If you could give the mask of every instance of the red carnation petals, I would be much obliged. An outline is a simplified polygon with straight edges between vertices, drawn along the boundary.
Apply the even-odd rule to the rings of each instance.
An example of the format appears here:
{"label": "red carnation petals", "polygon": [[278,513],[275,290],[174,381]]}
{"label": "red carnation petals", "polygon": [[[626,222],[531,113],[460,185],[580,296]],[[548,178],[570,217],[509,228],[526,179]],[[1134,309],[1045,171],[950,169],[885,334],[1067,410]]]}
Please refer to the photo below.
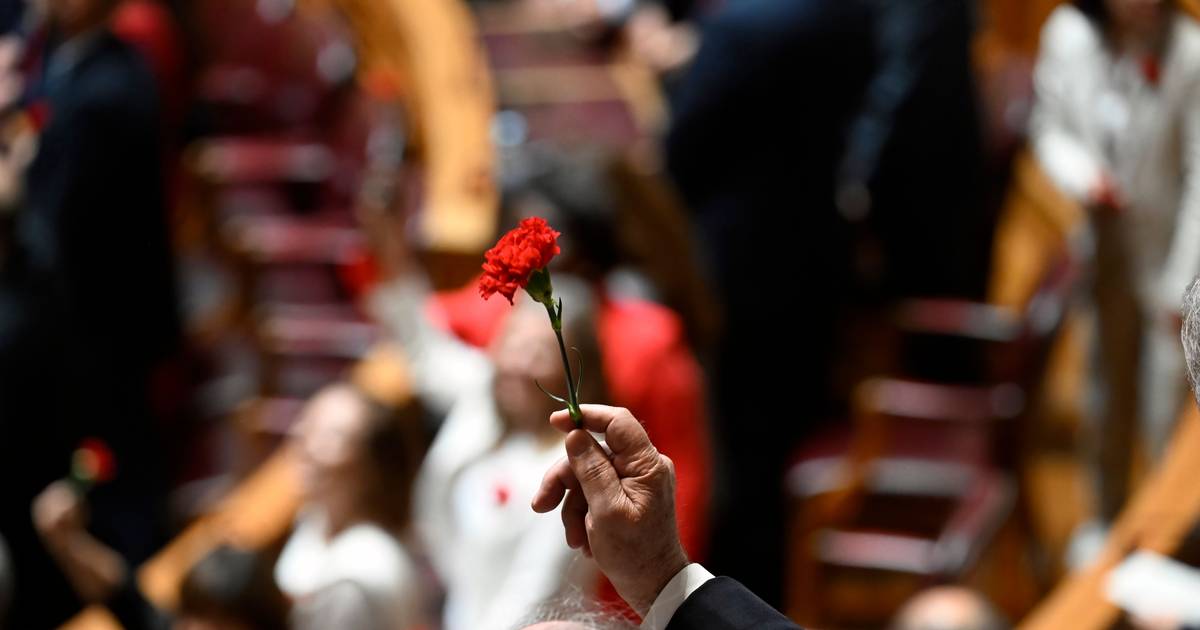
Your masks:
{"label": "red carnation petals", "polygon": [[484,273],[479,282],[480,295],[486,300],[496,293],[501,293],[511,304],[517,291],[526,287],[533,272],[544,268],[560,251],[557,240],[561,233],[552,229],[545,220],[539,217],[531,217],[525,219],[514,229],[504,235],[493,248],[485,253]]}
{"label": "red carnation petals", "polygon": [[114,455],[106,443],[96,438],[85,438],[75,453],[75,460],[76,476],[83,480],[93,483],[101,483],[109,481],[116,475],[116,464]]}

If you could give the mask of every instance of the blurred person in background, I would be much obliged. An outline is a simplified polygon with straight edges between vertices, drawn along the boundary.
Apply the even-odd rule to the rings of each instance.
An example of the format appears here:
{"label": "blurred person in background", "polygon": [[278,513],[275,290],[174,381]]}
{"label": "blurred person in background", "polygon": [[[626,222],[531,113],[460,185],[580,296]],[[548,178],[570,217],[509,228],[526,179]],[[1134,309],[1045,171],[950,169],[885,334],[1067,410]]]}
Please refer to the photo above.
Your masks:
{"label": "blurred person in background", "polygon": [[857,243],[856,269],[886,299],[945,296],[984,300],[988,278],[994,217],[985,210],[981,193],[984,156],[982,123],[970,49],[975,23],[975,3],[958,0],[868,0],[872,26],[873,69],[858,111],[849,126],[837,174],[836,199],[839,213],[865,232],[866,242]]}
{"label": "blurred person in background", "polygon": [[[684,546],[692,557],[705,559],[708,548],[712,476],[711,440],[702,372],[689,338],[703,335],[690,333],[687,318],[663,304],[664,284],[686,285],[692,279],[699,281],[693,262],[669,256],[681,253],[671,239],[629,219],[624,213],[651,213],[648,202],[617,186],[616,166],[603,152],[539,147],[507,160],[502,213],[505,229],[532,215],[542,217],[560,232],[561,254],[551,262],[553,273],[567,272],[586,281],[596,305],[595,330],[606,388],[613,401],[636,412],[659,449],[673,458],[680,473],[677,508]],[[464,341],[481,348],[489,347],[514,309],[504,300],[481,301],[474,281],[462,289],[435,294],[430,306],[439,322]],[[642,248],[656,250],[672,268],[661,270],[672,278],[648,278],[646,266],[635,266],[628,250],[629,231],[634,238],[649,240]],[[696,301],[698,307],[707,307],[709,303]]]}
{"label": "blurred person in background", "polygon": [[411,490],[424,442],[418,418],[403,417],[350,384],[338,383],[319,391],[302,412],[292,444],[298,453],[306,498],[293,533],[285,545],[275,569],[277,584],[293,601],[292,626],[299,629],[402,630],[422,625],[424,600],[419,570],[405,543],[411,523]]}
{"label": "blurred person in background", "polygon": [[[411,363],[414,385],[424,404],[445,418],[420,469],[416,490],[414,521],[433,567],[447,588],[442,625],[448,630],[507,629],[543,602],[567,590],[595,593],[597,576],[591,563],[579,557],[565,544],[557,518],[537,516],[528,509],[542,470],[561,455],[562,437],[543,420],[559,406],[539,389],[534,380],[556,392],[563,389],[563,370],[556,338],[543,306],[530,300],[519,300],[486,354],[457,340],[431,322],[425,307],[430,293],[423,277],[410,266],[392,270],[394,276],[370,298],[375,318],[386,326]],[[594,313],[589,289],[565,274],[554,275],[554,293],[564,301],[563,334],[569,344],[578,348],[583,374],[581,400],[603,400],[605,388],[594,337]]]}
{"label": "blurred person in background", "polygon": [[[711,562],[723,572],[735,576],[771,604],[781,601],[784,529],[783,469],[793,447],[831,413],[826,402],[834,350],[835,327],[851,278],[851,232],[834,205],[835,174],[848,125],[860,103],[871,66],[871,24],[866,5],[860,1],[805,0],[794,2],[750,0],[726,4],[714,13],[701,30],[699,50],[672,96],[672,124],[665,146],[668,171],[690,209],[705,267],[724,313],[724,334],[715,353],[712,375],[720,481]],[[782,408],[770,393],[786,391],[791,402]],[[777,309],[790,297],[801,301],[803,308]],[[777,359],[788,363],[789,370],[767,367]]]}
{"label": "blurred person in background", "polygon": [[[971,4],[952,0],[806,1],[785,3],[729,2],[704,25],[697,55],[673,96],[673,123],[666,145],[669,171],[690,207],[727,320],[714,371],[718,434],[727,466],[713,546],[713,566],[742,580],[768,602],[780,602],[784,466],[793,449],[828,418],[842,415],[832,395],[841,317],[856,304],[930,295],[980,297],[987,278],[992,223],[977,193],[982,161],[982,134],[970,64]],[[744,419],[779,416],[779,404],[764,392],[792,391],[782,422],[748,422]],[[790,371],[766,368],[764,347],[780,357],[802,357]],[[772,296],[797,295],[807,306],[782,312],[769,306]]]}
{"label": "blurred person in background", "polygon": [[1128,495],[1133,449],[1140,441],[1154,460],[1162,454],[1184,396],[1183,364],[1178,345],[1180,295],[1200,266],[1200,187],[1196,176],[1200,129],[1200,27],[1169,0],[1083,0],[1057,8],[1043,28],[1035,77],[1036,99],[1031,140],[1042,165],[1062,191],[1088,208],[1088,230],[1095,247],[1091,292],[1096,334],[1087,440],[1097,501],[1095,519],[1079,528],[1068,553],[1068,562],[1076,567],[1090,560]]}
{"label": "blurred person in background", "polygon": [[907,602],[897,614],[891,626],[891,630],[1007,630],[1010,626],[986,599],[976,592],[962,586],[942,586],[927,589],[919,593]]}
{"label": "blurred person in background", "polygon": [[111,19],[111,28],[118,37],[132,46],[142,55],[154,77],[162,110],[163,140],[168,159],[176,159],[178,135],[182,128],[190,94],[190,62],[188,46],[179,22],[183,19],[181,6],[167,0],[121,0]]}
{"label": "blurred person in background", "polygon": [[135,573],[118,553],[90,534],[86,528],[88,506],[82,495],[66,481],[49,485],[34,501],[32,511],[37,529],[55,561],[62,569],[83,602],[106,606],[125,630],[281,630],[286,627],[286,603],[272,580],[268,564],[255,553],[222,546],[204,556],[186,574],[181,586],[178,612],[172,615],[150,604],[140,591]]}
{"label": "blurred person in background", "polygon": [[28,38],[20,106],[41,113],[36,155],[24,176],[24,189],[0,276],[0,470],[6,480],[0,505],[0,527],[13,545],[21,592],[37,592],[39,597],[16,596],[13,623],[19,627],[44,627],[59,622],[73,611],[62,578],[54,575],[33,533],[27,508],[34,495],[63,472],[83,428],[110,444],[120,465],[116,480],[91,492],[91,530],[133,567],[148,557],[161,541],[166,476],[158,437],[173,398],[169,366],[181,342],[160,160],[158,110],[154,81],[138,54],[111,34],[107,22],[117,3],[112,0],[47,0],[43,26]]}

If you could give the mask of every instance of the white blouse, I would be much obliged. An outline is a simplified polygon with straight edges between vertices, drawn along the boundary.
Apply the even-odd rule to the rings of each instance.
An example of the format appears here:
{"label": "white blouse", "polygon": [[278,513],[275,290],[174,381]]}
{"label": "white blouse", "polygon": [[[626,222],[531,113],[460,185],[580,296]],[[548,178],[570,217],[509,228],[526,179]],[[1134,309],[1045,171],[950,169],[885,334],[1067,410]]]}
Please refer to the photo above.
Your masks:
{"label": "white blouse", "polygon": [[373,524],[361,523],[348,528],[331,539],[326,538],[327,524],[324,513],[309,511],[302,514],[275,567],[275,577],[279,588],[293,600],[292,626],[300,629],[335,628],[347,630],[404,630],[419,626],[421,621],[422,587],[415,564],[400,541],[389,532]]}
{"label": "white blouse", "polygon": [[1082,202],[1106,171],[1110,174],[1128,205],[1122,221],[1133,252],[1135,281],[1145,304],[1178,310],[1184,289],[1200,268],[1200,198],[1195,171],[1200,151],[1200,25],[1181,12],[1173,16],[1169,28],[1167,49],[1159,67],[1139,58],[1114,54],[1096,24],[1073,6],[1064,3],[1054,11],[1043,28],[1034,79],[1037,99],[1033,114],[1031,134],[1034,149],[1046,172],[1066,194]]}
{"label": "white blouse", "polygon": [[447,415],[420,468],[415,485],[414,524],[430,560],[448,590],[443,621],[445,630],[506,630],[545,601],[566,590],[595,591],[598,575],[594,563],[566,545],[559,512],[536,514],[529,505],[548,467],[565,455],[561,438],[541,444],[530,434],[506,434],[492,395],[493,368],[489,359],[431,324],[426,309],[428,290],[419,279],[408,278],[378,289],[370,302],[377,320],[385,324],[411,362],[416,388],[433,408]]}

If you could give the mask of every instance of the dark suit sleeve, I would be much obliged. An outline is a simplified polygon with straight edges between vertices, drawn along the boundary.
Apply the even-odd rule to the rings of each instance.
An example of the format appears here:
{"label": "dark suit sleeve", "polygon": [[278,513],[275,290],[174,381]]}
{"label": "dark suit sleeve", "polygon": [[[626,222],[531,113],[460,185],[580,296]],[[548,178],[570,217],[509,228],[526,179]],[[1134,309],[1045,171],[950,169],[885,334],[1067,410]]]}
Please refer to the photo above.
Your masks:
{"label": "dark suit sleeve", "polygon": [[671,618],[666,630],[727,630],[760,629],[770,630],[799,629],[797,625],[762,600],[735,580],[727,577],[717,577],[704,584],[687,598]]}

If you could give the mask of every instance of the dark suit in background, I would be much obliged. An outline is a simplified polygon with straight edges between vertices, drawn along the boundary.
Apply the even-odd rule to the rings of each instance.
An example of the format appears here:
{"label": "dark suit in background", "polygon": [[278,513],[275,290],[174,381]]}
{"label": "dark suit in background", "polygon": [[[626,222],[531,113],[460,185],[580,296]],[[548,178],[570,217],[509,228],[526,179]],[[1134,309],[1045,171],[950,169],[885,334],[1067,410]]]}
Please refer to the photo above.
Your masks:
{"label": "dark suit in background", "polygon": [[988,276],[994,215],[985,209],[982,195],[984,156],[980,109],[969,49],[975,22],[975,3],[967,0],[871,0],[873,47],[877,57],[862,107],[851,126],[839,174],[842,186],[855,181],[869,190],[872,203],[866,226],[882,246],[878,281],[883,297],[946,296],[983,299]]}
{"label": "dark suit in background", "polygon": [[0,289],[0,465],[5,483],[0,503],[0,526],[14,547],[19,578],[12,627],[51,627],[73,612],[61,580],[49,566],[31,528],[29,513],[32,497],[51,481],[68,473],[71,451],[83,436],[97,436],[109,444],[117,459],[117,479],[91,491],[92,530],[136,567],[160,543],[162,506],[167,482],[160,437],[163,418],[151,396],[163,368],[178,351],[181,339],[160,163],[159,121],[154,82],[139,56],[104,30],[48,48],[37,75],[31,78],[32,100],[43,100],[51,111],[26,182],[26,202],[17,217],[14,248],[5,264]]}
{"label": "dark suit in background", "polygon": [[693,213],[699,239],[725,314],[725,335],[716,353],[713,378],[720,463],[724,466],[710,565],[716,571],[739,579],[770,603],[780,602],[784,518],[782,484],[785,461],[792,447],[823,416],[835,317],[849,278],[849,230],[834,208],[835,173],[849,122],[859,106],[871,63],[869,12],[856,0],[731,0],[704,27],[696,59],[672,97],[673,123],[666,146],[669,171]]}

